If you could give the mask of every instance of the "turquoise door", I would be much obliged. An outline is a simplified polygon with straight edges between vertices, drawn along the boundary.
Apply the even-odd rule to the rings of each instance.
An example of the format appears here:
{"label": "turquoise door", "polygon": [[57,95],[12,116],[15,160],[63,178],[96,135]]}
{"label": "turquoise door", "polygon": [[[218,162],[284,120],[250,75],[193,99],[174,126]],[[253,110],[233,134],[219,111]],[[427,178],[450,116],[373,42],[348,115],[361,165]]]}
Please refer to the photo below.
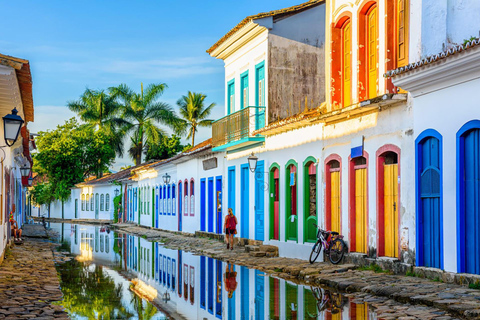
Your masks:
{"label": "turquoise door", "polygon": [[240,195],[241,203],[241,224],[240,222],[241,237],[248,239],[249,237],[249,169],[248,164],[243,164],[241,167],[241,197]]}
{"label": "turquoise door", "polygon": [[263,320],[265,319],[265,315],[264,308],[265,310],[264,299],[264,285],[265,277],[263,272],[256,270],[255,271],[255,319],[258,320]]}
{"label": "turquoise door", "polygon": [[222,178],[223,177],[220,176],[216,177],[216,201],[215,205],[216,219],[216,233],[220,235],[223,231],[222,226],[223,221],[222,218]]}
{"label": "turquoise door", "polygon": [[250,320],[249,313],[249,270],[248,268],[242,266],[240,271],[241,275],[241,286],[240,284],[241,294],[240,300],[241,315],[240,319],[245,320]]}
{"label": "turquoise door", "polygon": [[420,172],[419,183],[420,199],[419,210],[419,242],[421,253],[419,264],[428,267],[441,268],[442,262],[441,249],[442,245],[441,240],[441,166],[440,141],[434,137],[429,137],[420,143],[420,149],[421,155],[419,161]]}
{"label": "turquoise door", "polygon": [[255,173],[255,240],[259,240],[264,241],[264,216],[265,212],[264,205],[264,197],[265,197],[264,193],[265,189],[264,172],[264,162],[259,160]]}
{"label": "turquoise door", "polygon": [[228,208],[232,209],[234,214],[236,213],[235,210],[235,181],[236,183],[235,174],[235,167],[233,166],[228,168]]}

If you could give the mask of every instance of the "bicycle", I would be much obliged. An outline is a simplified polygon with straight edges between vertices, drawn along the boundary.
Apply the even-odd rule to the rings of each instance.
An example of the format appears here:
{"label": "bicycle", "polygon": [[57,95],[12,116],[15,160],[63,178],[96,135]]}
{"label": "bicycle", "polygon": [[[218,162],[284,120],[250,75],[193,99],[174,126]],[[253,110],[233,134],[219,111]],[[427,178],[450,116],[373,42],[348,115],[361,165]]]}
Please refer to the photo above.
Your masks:
{"label": "bicycle", "polygon": [[315,227],[319,230],[317,230],[317,240],[313,247],[310,256],[309,261],[312,265],[316,261],[323,247],[325,255],[328,255],[330,262],[334,264],[338,264],[342,259],[344,255],[346,249],[346,245],[343,240],[343,236],[337,232],[327,231],[320,229],[315,223]]}
{"label": "bicycle", "polygon": [[317,309],[319,313],[326,310],[332,314],[336,314],[342,311],[343,307],[348,301],[348,299],[344,297],[339,293],[333,292],[330,291],[321,287],[310,287],[312,293],[314,297],[317,301]]}

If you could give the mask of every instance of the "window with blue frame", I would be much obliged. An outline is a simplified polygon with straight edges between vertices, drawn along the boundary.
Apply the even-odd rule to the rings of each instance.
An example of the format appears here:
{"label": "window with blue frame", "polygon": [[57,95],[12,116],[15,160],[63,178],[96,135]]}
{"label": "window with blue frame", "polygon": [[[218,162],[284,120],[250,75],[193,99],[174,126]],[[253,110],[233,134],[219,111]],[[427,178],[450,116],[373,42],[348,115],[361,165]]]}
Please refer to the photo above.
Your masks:
{"label": "window with blue frame", "polygon": [[174,184],[172,184],[172,215],[175,216],[176,214],[176,185]]}
{"label": "window with blue frame", "polygon": [[167,190],[167,197],[168,201],[167,210],[168,215],[171,215],[171,185],[168,185]]}
{"label": "window with blue frame", "polygon": [[167,215],[167,187],[165,184],[163,187],[163,203],[164,215]]}
{"label": "window with blue frame", "polygon": [[233,112],[234,112],[235,106],[235,94],[234,83],[234,79],[233,79],[227,83],[227,91],[228,95],[227,104],[228,108],[227,109],[227,113],[229,114]]}
{"label": "window with blue frame", "polygon": [[201,255],[200,260],[200,306],[202,309],[206,309],[206,257]]}
{"label": "window with blue frame", "polygon": [[249,79],[248,74],[248,70],[241,74],[240,81],[241,91],[240,89],[241,95],[241,107],[242,109],[248,107],[249,100],[248,99],[249,94],[248,90],[249,86],[248,84]]}
{"label": "window with blue frame", "polygon": [[265,106],[265,64],[263,60],[261,63],[257,64],[255,68],[256,88],[256,106]]}

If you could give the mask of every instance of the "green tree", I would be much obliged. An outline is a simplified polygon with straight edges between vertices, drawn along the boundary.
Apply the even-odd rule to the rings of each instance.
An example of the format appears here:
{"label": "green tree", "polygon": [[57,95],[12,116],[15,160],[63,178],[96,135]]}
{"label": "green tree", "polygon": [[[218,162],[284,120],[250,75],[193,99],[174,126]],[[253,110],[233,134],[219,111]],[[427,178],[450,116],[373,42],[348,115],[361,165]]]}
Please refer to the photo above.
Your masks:
{"label": "green tree", "polygon": [[187,138],[193,139],[191,145],[195,147],[195,135],[198,130],[198,127],[211,127],[213,120],[207,118],[216,104],[212,103],[206,107],[205,102],[206,95],[199,93],[195,93],[189,91],[187,96],[183,96],[176,102],[179,107],[179,112],[181,117],[184,121],[182,129],[183,132],[188,132]]}
{"label": "green tree", "polygon": [[122,105],[122,117],[126,123],[123,126],[124,132],[131,135],[131,144],[129,151],[137,166],[142,163],[142,155],[145,150],[145,144],[151,145],[160,144],[161,138],[167,134],[158,124],[163,124],[177,131],[181,127],[182,123],[173,110],[167,103],[157,101],[167,87],[165,83],[160,84],[150,84],[144,92],[142,84],[141,92],[137,93],[124,84],[117,87],[110,87],[110,94],[118,100]]}
{"label": "green tree", "polygon": [[121,129],[126,123],[120,116],[121,109],[115,98],[103,90],[93,90],[87,88],[84,93],[80,96],[79,100],[67,102],[67,107],[78,115],[82,121],[93,126],[97,129],[102,130],[108,135],[115,148],[115,151],[118,156],[122,157],[124,148],[123,143],[124,134]]}
{"label": "green tree", "polygon": [[[70,195],[70,188],[92,175],[98,176],[107,169],[112,164],[115,157],[115,152],[109,140],[109,137],[102,131],[95,131],[93,127],[89,125],[81,125],[73,118],[60,125],[54,130],[50,130],[43,132],[39,132],[39,136],[36,139],[37,152],[34,156],[34,166],[33,170],[42,175],[46,176],[49,186],[51,195],[53,199],[64,201],[68,199]],[[34,193],[43,194],[41,189],[46,187],[41,184],[34,188]],[[40,197],[38,201],[42,201],[43,197]]]}
{"label": "green tree", "polygon": [[186,147],[181,144],[180,137],[175,134],[170,137],[162,137],[160,144],[147,145],[146,157],[145,161],[154,160],[158,160],[167,159],[172,157],[176,155],[180,152]]}

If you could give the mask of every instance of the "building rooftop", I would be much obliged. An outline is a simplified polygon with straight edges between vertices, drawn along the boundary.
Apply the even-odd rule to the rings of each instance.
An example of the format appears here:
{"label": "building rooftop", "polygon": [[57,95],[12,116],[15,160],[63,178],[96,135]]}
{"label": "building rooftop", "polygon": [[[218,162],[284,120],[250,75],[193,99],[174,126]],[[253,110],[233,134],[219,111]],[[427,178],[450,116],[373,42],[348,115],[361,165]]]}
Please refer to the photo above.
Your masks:
{"label": "building rooftop", "polygon": [[244,26],[253,20],[258,19],[269,17],[276,17],[290,14],[297,13],[310,8],[324,2],[324,0],[310,0],[310,1],[294,6],[286,8],[263,13],[259,13],[255,15],[248,16],[245,18],[213,45],[206,52],[210,54],[229,38]]}

